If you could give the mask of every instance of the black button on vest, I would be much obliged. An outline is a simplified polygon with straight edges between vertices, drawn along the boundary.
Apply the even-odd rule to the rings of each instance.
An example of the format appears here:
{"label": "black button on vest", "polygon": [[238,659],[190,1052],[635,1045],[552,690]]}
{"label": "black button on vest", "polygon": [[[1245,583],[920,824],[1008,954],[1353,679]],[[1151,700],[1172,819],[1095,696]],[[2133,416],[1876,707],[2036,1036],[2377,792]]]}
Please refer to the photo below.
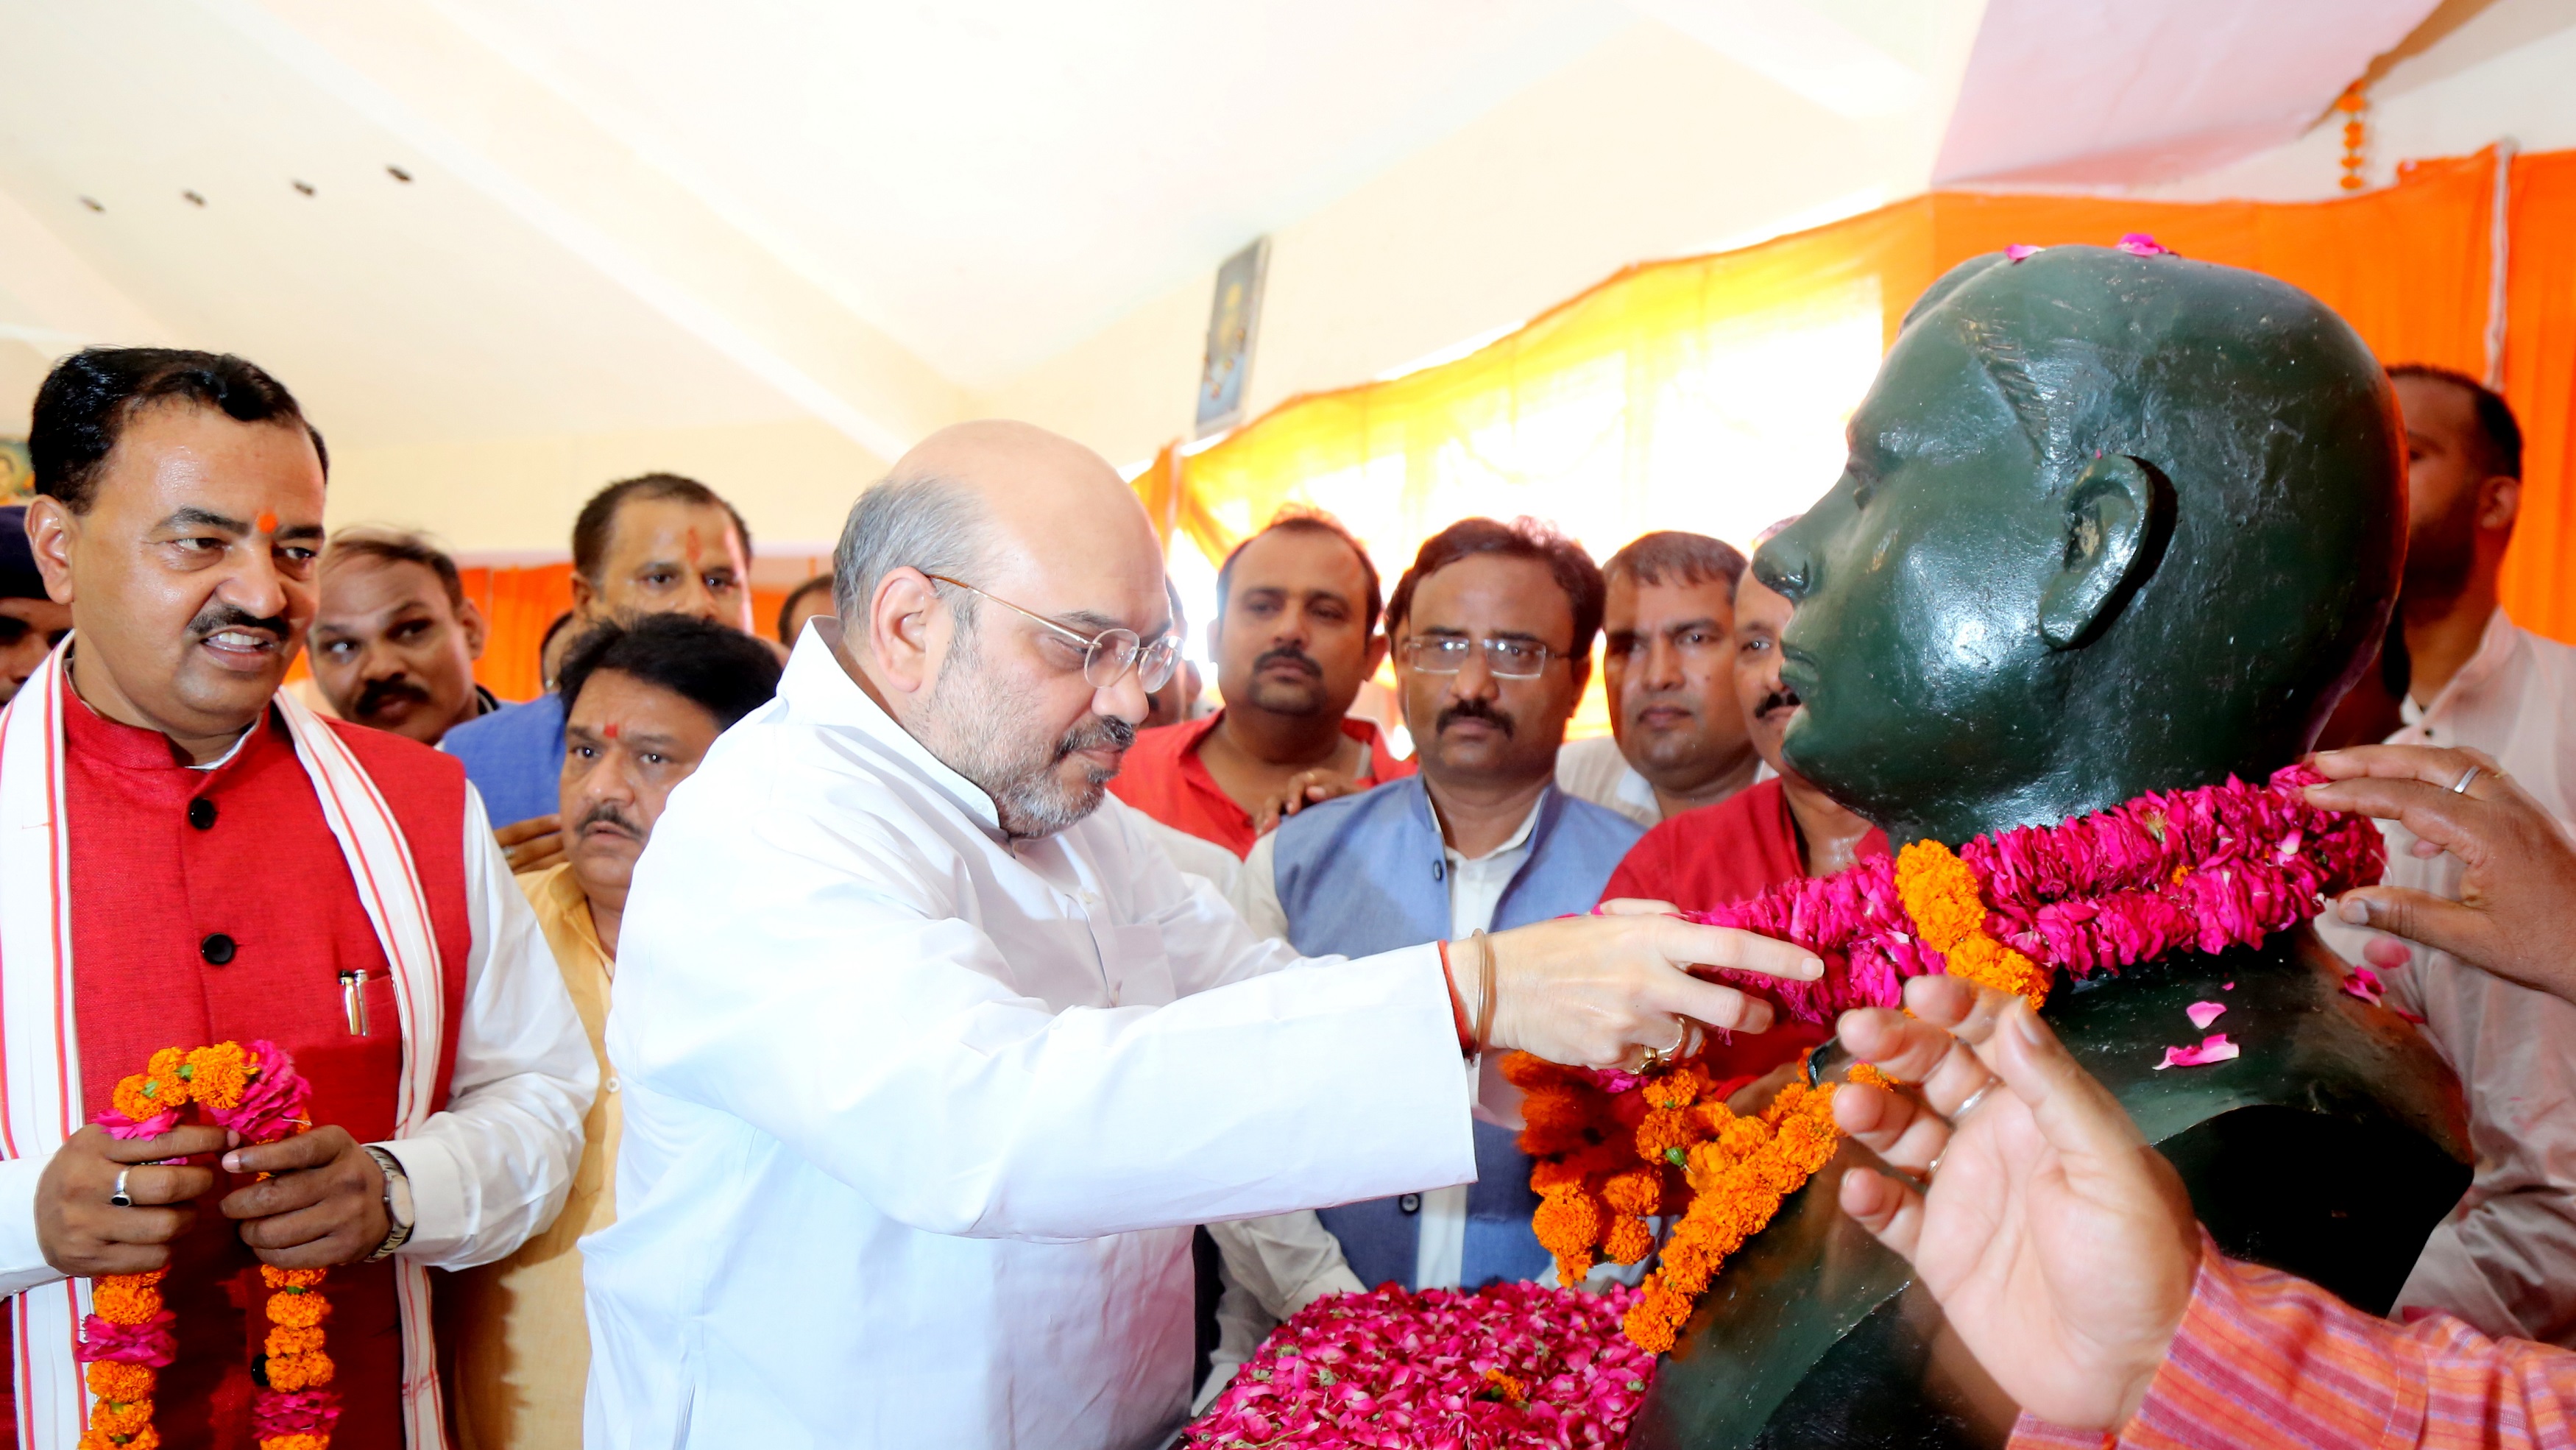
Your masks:
{"label": "black button on vest", "polygon": [[203,938],[200,947],[201,955],[207,963],[218,967],[226,965],[234,958],[236,947],[234,940],[228,934],[216,933]]}
{"label": "black button on vest", "polygon": [[1409,1215],[1418,1213],[1422,1205],[1421,1195],[1417,1193],[1409,1193],[1401,1196],[1398,1201],[1398,1207],[1402,1213]]}
{"label": "black button on vest", "polygon": [[218,810],[211,800],[201,797],[191,801],[187,810],[187,818],[191,826],[201,831],[208,830],[215,824]]}

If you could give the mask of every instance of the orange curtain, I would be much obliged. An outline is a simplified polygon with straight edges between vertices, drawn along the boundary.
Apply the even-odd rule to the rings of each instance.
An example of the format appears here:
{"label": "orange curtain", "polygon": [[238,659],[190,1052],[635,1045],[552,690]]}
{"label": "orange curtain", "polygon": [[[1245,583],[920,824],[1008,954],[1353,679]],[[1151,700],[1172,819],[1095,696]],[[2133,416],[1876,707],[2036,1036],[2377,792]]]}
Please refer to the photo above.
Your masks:
{"label": "orange curtain", "polygon": [[[1531,513],[1557,520],[1600,555],[1648,527],[1694,527],[1742,542],[1758,525],[1802,507],[1831,482],[1840,457],[1823,458],[1867,381],[1868,357],[1855,375],[1842,319],[1865,297],[1878,314],[1882,347],[1916,296],[1952,264],[2012,244],[2108,243],[2140,231],[2187,256],[2264,271],[2308,290],[2346,317],[2381,358],[2486,372],[2494,155],[2412,162],[2389,189],[2314,203],[2157,203],[2086,197],[1936,193],[1736,252],[1632,266],[1472,355],[1395,379],[1294,398],[1209,447],[1166,450],[1135,482],[1159,528],[1188,537],[1213,561],[1285,503],[1315,504],[1345,516],[1371,543],[1382,571],[1400,571],[1424,536],[1464,513]],[[2504,386],[2529,435],[2524,513],[2506,575],[2507,607],[2529,627],[2576,641],[2576,585],[2557,564],[2575,520],[2576,440],[2568,421],[2576,385],[2576,248],[2576,152],[2520,157],[2514,168]]]}
{"label": "orange curtain", "polygon": [[571,608],[570,562],[546,565],[463,568],[460,572],[466,596],[481,611],[487,627],[486,646],[475,670],[477,681],[505,700],[527,700],[541,692],[540,648],[545,630],[556,618]]}
{"label": "orange curtain", "polygon": [[2576,580],[2567,566],[2571,542],[2576,542],[2576,429],[2571,429],[2571,412],[2576,412],[2576,245],[2576,152],[2560,151],[2517,158],[2513,172],[2503,391],[2515,408],[2525,433],[2524,482],[2520,515],[2502,581],[2503,605],[2518,624],[2561,640],[2576,641]]}

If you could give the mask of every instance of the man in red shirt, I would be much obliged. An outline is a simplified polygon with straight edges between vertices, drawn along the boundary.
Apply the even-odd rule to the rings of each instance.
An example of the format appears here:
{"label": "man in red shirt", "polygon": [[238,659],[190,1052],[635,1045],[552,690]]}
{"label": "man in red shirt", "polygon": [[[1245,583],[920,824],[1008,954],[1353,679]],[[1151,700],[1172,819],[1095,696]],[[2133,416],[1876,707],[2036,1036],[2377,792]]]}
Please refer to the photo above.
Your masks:
{"label": "man in red shirt", "polygon": [[[241,358],[161,349],[91,349],[60,362],[37,395],[30,440],[38,492],[26,522],[37,565],[75,628],[0,717],[0,1086],[0,1293],[8,1296],[14,1443],[26,1450],[67,1450],[86,1441],[81,1329],[94,1277],[160,1270],[176,1357],[157,1369],[148,1412],[161,1444],[241,1450],[265,1434],[263,1267],[329,1267],[326,1388],[338,1397],[329,1439],[343,1450],[437,1447],[445,1432],[427,1268],[461,1268],[512,1252],[565,1201],[597,1075],[580,1023],[459,763],[401,735],[318,718],[277,688],[314,617],[326,466],[320,440],[283,386]],[[263,1040],[282,1047],[311,1086],[310,1130],[274,1143],[228,1145],[224,1130],[187,1121],[157,1139],[116,1140],[92,1122],[157,1050]]]}
{"label": "man in red shirt", "polygon": [[[1741,575],[1735,598],[1735,691],[1756,750],[1772,775],[1714,805],[1689,810],[1653,826],[1621,863],[1604,892],[1604,900],[1625,897],[1667,901],[1688,910],[1702,910],[1746,899],[1782,882],[1837,873],[1863,859],[1890,853],[1885,833],[1823,794],[1785,764],[1780,743],[1801,702],[1780,678],[1778,638],[1791,613],[1790,601],[1760,583],[1749,568]],[[1713,1048],[1710,1057],[1720,1076],[1758,1076],[1826,1038],[1825,1028],[1782,1015],[1774,1029]]]}
{"label": "man in red shirt", "polygon": [[1285,512],[1231,553],[1219,571],[1218,617],[1209,628],[1224,707],[1208,717],[1140,731],[1110,789],[1121,799],[1163,824],[1245,855],[1260,835],[1302,805],[1410,774],[1413,766],[1390,755],[1375,724],[1346,715],[1357,692],[1385,654],[1386,642],[1375,630],[1383,603],[1377,574],[1360,542],[1328,514]]}

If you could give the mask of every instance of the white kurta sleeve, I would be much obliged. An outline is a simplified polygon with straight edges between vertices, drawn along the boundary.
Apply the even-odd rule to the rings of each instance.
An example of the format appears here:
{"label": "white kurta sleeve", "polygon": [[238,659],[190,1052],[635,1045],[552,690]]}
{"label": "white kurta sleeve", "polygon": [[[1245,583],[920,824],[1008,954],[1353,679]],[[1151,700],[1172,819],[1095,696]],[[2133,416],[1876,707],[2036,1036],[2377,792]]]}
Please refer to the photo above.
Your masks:
{"label": "white kurta sleeve", "polygon": [[53,1154],[49,1152],[0,1162],[0,1296],[14,1295],[64,1276],[45,1260],[37,1229],[35,1201],[38,1184]]}
{"label": "white kurta sleeve", "polygon": [[1276,831],[1259,837],[1237,875],[1230,896],[1232,905],[1255,935],[1284,941],[1288,937],[1289,925],[1277,891],[1275,872]]}
{"label": "white kurta sleeve", "polygon": [[[917,824],[868,797],[717,809],[704,769],[675,796],[638,868],[608,1038],[630,1090],[668,1094],[743,1119],[909,1227],[949,1235],[1071,1240],[1332,1205],[1474,1178],[1469,1105],[1445,978],[1430,946],[1358,960],[1299,960],[1282,945],[1257,939],[1205,882],[1187,880],[1118,812],[1080,829],[1130,909],[1091,907],[1011,866],[924,848]],[[1009,933],[1007,952],[980,922]]]}
{"label": "white kurta sleeve", "polygon": [[1254,1299],[1272,1322],[1282,1321],[1326,1294],[1364,1292],[1367,1288],[1351,1270],[1337,1238],[1322,1225],[1316,1212],[1304,1210],[1292,1213],[1207,1225],[1235,1285]]}
{"label": "white kurta sleeve", "polygon": [[565,1202],[584,1146],[583,1121],[597,1091],[597,1064],[576,1010],[529,906],[495,842],[480,795],[468,784],[464,825],[464,856],[471,945],[448,1107],[428,1118],[419,1135],[380,1144],[401,1162],[412,1186],[417,1224],[401,1253],[436,1268],[459,1269],[500,1259],[550,1222]]}

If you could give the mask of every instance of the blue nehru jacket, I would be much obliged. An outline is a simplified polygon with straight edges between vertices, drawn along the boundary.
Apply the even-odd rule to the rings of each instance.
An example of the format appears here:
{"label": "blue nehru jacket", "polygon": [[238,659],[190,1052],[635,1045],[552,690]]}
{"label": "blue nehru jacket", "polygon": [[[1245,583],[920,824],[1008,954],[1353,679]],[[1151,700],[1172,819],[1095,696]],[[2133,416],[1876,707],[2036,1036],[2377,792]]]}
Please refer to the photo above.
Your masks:
{"label": "blue nehru jacket", "polygon": [[[1443,839],[1420,775],[1304,809],[1280,823],[1274,848],[1276,890],[1289,924],[1289,939],[1301,954],[1365,956],[1448,937],[1452,925]],[[1491,924],[1496,931],[1590,911],[1642,828],[1622,816],[1550,788],[1542,796],[1526,859],[1498,902]],[[1530,1228],[1537,1197],[1527,1188],[1531,1163],[1509,1131],[1479,1120],[1473,1126],[1478,1178],[1469,1191],[1462,1286],[1471,1290],[1493,1280],[1536,1279],[1552,1261]],[[1353,1273],[1371,1287],[1391,1280],[1415,1288],[1420,1196],[1407,1195],[1322,1210],[1318,1217],[1339,1240]]]}
{"label": "blue nehru jacket", "polygon": [[558,811],[564,757],[566,708],[558,692],[549,691],[530,701],[510,706],[451,728],[441,739],[440,748],[459,759],[483,801],[495,828]]}

